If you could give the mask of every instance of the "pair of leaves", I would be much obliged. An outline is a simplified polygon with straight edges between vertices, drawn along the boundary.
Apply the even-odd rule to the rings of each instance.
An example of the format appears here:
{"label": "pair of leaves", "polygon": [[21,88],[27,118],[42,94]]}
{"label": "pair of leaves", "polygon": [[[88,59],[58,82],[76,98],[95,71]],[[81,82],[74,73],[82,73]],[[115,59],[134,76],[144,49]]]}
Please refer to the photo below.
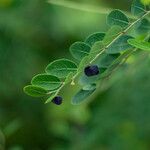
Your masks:
{"label": "pair of leaves", "polygon": [[35,97],[42,97],[47,95],[50,91],[54,92],[62,85],[63,81],[60,79],[65,78],[65,80],[67,83],[69,79],[70,81],[70,73],[74,73],[77,69],[77,65],[73,62],[67,59],[60,59],[51,63],[47,66],[45,70],[47,72],[44,74],[40,74],[34,77],[33,78],[31,82],[32,85],[27,85],[29,86],[24,87],[24,92],[28,95]]}
{"label": "pair of leaves", "polygon": [[[113,25],[117,25],[123,28],[127,27],[129,25],[129,21],[128,18],[122,11],[118,10],[114,10],[108,15],[107,20],[108,25],[113,26]],[[146,13],[146,9],[145,4],[144,6],[141,2],[141,0],[134,0],[131,6],[131,13],[136,16],[141,16]]]}
{"label": "pair of leaves", "polygon": [[84,41],[86,42],[77,42],[73,43],[70,47],[70,51],[73,57],[79,61],[83,60],[82,59],[90,54],[91,48],[96,42],[103,40],[103,39],[105,35],[105,33],[95,33],[91,35]]}
{"label": "pair of leaves", "polygon": [[59,79],[59,78],[56,77],[51,75],[43,74],[41,74],[36,76],[32,79],[31,84],[33,85],[29,85],[25,87],[24,88],[24,92],[28,95],[35,97],[42,97],[47,95],[49,91],[52,91],[60,87],[62,83]]}

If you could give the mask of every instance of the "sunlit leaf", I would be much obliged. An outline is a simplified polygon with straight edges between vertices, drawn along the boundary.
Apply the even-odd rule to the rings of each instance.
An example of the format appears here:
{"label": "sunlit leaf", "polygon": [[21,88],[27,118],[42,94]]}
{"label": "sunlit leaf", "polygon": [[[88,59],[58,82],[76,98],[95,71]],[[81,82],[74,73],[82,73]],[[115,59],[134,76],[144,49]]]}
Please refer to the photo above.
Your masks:
{"label": "sunlit leaf", "polygon": [[136,39],[130,39],[129,38],[128,43],[133,46],[142,50],[150,51],[150,42],[143,41]]}
{"label": "sunlit leaf", "polygon": [[24,87],[24,91],[27,95],[35,97],[42,97],[46,95],[47,93],[48,92],[44,89],[40,87],[32,85],[27,85],[29,86]]}
{"label": "sunlit leaf", "polygon": [[77,70],[77,66],[74,62],[67,59],[60,59],[58,60],[57,60],[51,63],[46,67],[45,71],[49,74],[55,76],[59,78],[64,78],[71,72],[75,72]]}
{"label": "sunlit leaf", "polygon": [[91,51],[91,47],[85,43],[83,42],[75,42],[75,43],[71,45],[70,50],[71,53],[74,58],[80,61],[86,56],[89,55],[90,49]]}
{"label": "sunlit leaf", "polygon": [[43,74],[38,74],[40,75],[36,75],[35,78],[34,76],[31,82],[33,85],[43,88],[46,90],[54,90],[60,87],[62,83],[59,78],[56,77],[51,75]]}
{"label": "sunlit leaf", "polygon": [[105,35],[105,33],[104,33],[99,32],[95,33],[91,35],[88,37],[87,38],[85,41],[85,43],[91,46],[92,47],[96,42],[101,41],[102,41]]}
{"label": "sunlit leaf", "polygon": [[117,25],[123,28],[127,26],[128,26],[129,22],[127,17],[122,11],[118,10],[113,10],[107,17],[107,21],[108,25],[113,26],[113,25]]}

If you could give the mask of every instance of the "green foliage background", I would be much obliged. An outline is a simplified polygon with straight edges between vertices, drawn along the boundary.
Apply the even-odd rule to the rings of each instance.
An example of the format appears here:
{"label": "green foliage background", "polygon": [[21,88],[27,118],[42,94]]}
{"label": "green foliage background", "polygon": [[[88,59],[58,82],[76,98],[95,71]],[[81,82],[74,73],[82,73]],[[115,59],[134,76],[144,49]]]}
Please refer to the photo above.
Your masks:
{"label": "green foliage background", "polygon": [[[6,150],[77,150],[75,149],[84,150],[150,150],[150,103],[150,83],[149,72],[150,60],[149,53],[140,51],[129,59],[127,64],[115,72],[111,78],[106,82],[101,84],[101,89],[89,101],[78,106],[72,106],[70,103],[70,98],[77,87],[66,87],[63,92],[64,96],[64,104],[60,107],[50,104],[44,105],[42,100],[29,97],[23,93],[22,88],[29,83],[31,77],[41,72],[46,65],[54,59],[64,57],[71,58],[68,48],[74,42],[83,39],[92,32],[99,31],[105,31],[109,28],[106,25],[106,16],[94,13],[91,13],[63,8],[64,7],[53,6],[42,0],[37,0],[31,1],[27,0],[2,0],[0,3],[0,125],[1,129],[0,136],[0,150],[2,149],[5,140]],[[124,0],[115,0],[95,1],[81,0],[76,2],[121,9],[128,11],[131,3]]]}

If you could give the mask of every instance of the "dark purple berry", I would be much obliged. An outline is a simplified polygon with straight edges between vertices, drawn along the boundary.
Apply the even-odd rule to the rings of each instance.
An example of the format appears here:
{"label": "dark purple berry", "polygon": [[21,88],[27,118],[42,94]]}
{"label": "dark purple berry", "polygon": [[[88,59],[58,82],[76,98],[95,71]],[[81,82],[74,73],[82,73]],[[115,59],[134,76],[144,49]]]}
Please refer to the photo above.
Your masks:
{"label": "dark purple berry", "polygon": [[100,74],[99,73],[99,69],[97,65],[93,65],[91,66],[87,66],[84,70],[85,75],[89,76],[88,77],[96,75]]}
{"label": "dark purple berry", "polygon": [[62,98],[63,97],[57,96],[53,98],[52,102],[57,105],[61,105],[62,103]]}

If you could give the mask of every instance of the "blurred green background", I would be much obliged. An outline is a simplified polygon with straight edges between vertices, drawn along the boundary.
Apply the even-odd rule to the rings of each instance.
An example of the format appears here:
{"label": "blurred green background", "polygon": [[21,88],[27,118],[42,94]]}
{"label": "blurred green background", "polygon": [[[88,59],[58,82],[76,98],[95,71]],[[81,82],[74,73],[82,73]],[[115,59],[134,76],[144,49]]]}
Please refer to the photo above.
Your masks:
{"label": "blurred green background", "polygon": [[[0,0],[0,150],[2,150],[5,142],[5,150],[96,150],[150,150],[150,60],[148,53],[139,52],[128,60],[128,64],[118,70],[109,80],[104,82],[101,89],[88,101],[78,106],[71,105],[70,100],[75,88],[66,87],[63,92],[64,102],[62,106],[56,106],[51,103],[45,105],[43,100],[29,97],[23,93],[23,87],[28,84],[33,76],[43,71],[47,64],[55,59],[66,57],[71,58],[68,48],[73,42],[83,40],[88,35],[93,32],[100,31],[105,31],[109,28],[106,24],[106,15],[103,15],[75,10],[49,4],[44,0]],[[131,0],[79,0],[74,1],[74,2],[96,6],[122,9],[129,12]]]}

